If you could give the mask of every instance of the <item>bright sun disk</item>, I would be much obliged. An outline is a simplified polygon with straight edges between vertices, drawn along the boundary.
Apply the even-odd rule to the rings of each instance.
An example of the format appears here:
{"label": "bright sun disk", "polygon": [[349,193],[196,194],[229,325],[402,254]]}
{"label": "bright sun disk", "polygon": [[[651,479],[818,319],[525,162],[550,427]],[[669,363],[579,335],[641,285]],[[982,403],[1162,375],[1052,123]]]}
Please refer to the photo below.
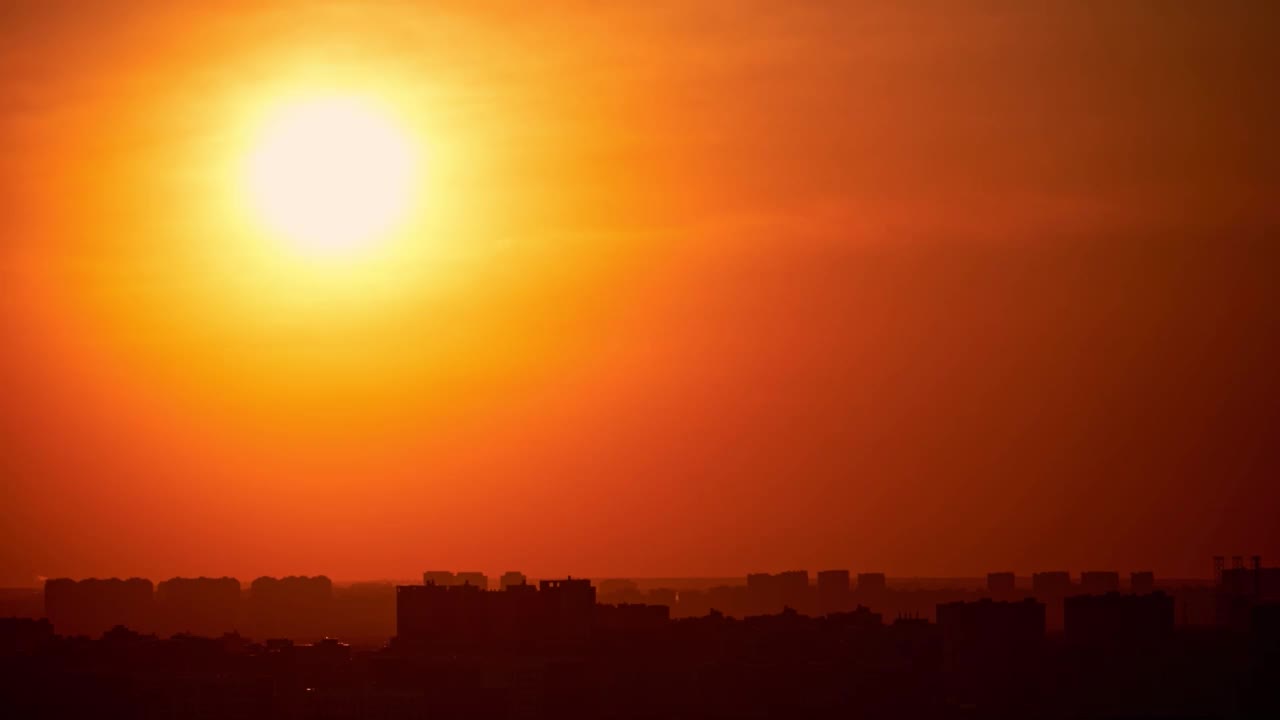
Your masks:
{"label": "bright sun disk", "polygon": [[328,97],[290,103],[278,109],[263,126],[248,157],[245,180],[249,201],[264,224],[310,254],[326,254],[360,249],[384,238],[407,215],[413,191],[416,167],[413,144],[405,132],[374,104],[353,97]]}

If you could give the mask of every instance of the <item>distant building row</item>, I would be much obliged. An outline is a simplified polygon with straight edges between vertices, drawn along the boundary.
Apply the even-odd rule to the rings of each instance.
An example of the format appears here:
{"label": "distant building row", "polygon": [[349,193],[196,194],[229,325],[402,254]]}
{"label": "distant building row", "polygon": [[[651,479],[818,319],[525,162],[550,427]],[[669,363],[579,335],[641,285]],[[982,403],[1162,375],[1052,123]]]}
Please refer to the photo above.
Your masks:
{"label": "distant building row", "polygon": [[[1064,595],[1071,593],[1094,594],[1103,594],[1121,591],[1121,574],[1114,571],[1085,571],[1080,574],[1079,584],[1073,584],[1069,571],[1048,571],[1034,573],[1031,577],[1031,590],[1034,594],[1047,596]],[[987,589],[994,594],[1012,594],[1017,592],[1016,575],[1012,572],[994,572],[987,575]],[[1155,574],[1150,571],[1136,571],[1130,573],[1129,590],[1134,593],[1145,594],[1155,590]]]}
{"label": "distant building row", "polygon": [[586,579],[541,580],[536,586],[504,576],[503,590],[487,592],[480,584],[462,583],[440,584],[441,575],[427,573],[423,585],[398,586],[396,590],[397,646],[434,652],[505,648],[512,650],[548,649],[579,646],[590,641],[597,630],[624,632],[659,629],[670,620],[670,609],[665,605],[597,605],[596,588]]}
{"label": "distant building row", "polygon": [[71,580],[64,578],[47,580],[44,589],[45,614],[59,633],[95,635],[117,624],[136,629],[217,634],[245,626],[268,625],[282,634],[311,622],[329,610],[333,599],[333,583],[325,576],[305,577],[292,576],[283,578],[261,577],[251,583],[246,595],[235,578],[173,578],[153,586],[152,581],[140,578]]}

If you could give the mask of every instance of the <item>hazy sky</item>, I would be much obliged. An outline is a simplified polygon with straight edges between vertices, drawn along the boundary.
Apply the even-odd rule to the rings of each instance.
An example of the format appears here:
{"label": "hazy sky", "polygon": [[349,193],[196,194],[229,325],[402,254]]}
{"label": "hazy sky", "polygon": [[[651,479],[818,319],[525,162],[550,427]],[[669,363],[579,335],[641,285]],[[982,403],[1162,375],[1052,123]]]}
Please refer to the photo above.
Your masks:
{"label": "hazy sky", "polygon": [[[1163,575],[1208,575],[1212,554],[1280,556],[1280,172],[1279,3],[1163,1],[684,2],[633,3],[233,3],[3,2],[0,18],[0,585],[34,584],[39,576],[328,574],[336,578],[412,577],[428,567],[584,575],[717,575],[798,567],[884,570],[893,575],[970,575],[997,569],[1152,569]],[[289,257],[236,213],[234,169],[251,137],[245,118],[297,92],[329,87],[386,98],[429,150],[429,183],[395,248],[322,271]]]}

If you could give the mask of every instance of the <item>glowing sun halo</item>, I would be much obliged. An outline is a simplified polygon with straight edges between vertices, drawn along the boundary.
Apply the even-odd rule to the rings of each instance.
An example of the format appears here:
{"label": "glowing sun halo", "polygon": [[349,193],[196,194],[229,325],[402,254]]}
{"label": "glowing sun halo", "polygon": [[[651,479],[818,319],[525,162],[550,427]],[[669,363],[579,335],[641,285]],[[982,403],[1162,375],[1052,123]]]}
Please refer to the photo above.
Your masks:
{"label": "glowing sun halo", "polygon": [[247,160],[245,183],[249,201],[264,224],[312,255],[359,250],[385,237],[408,212],[417,168],[413,144],[407,134],[373,103],[350,97],[327,97],[290,103],[277,109],[262,126]]}

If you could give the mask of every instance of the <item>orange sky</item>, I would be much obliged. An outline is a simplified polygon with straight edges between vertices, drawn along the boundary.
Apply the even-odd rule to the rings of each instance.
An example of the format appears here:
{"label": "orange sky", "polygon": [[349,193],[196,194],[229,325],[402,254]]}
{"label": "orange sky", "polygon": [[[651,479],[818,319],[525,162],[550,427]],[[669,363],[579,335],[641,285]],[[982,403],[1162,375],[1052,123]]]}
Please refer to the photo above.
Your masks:
{"label": "orange sky", "polygon": [[[0,22],[0,585],[30,585],[42,576],[326,573],[338,579],[414,576],[427,566],[598,575],[717,575],[800,566],[957,576],[1001,569],[1152,568],[1164,575],[1207,575],[1211,554],[1280,554],[1280,323],[1275,286],[1280,273],[1280,102],[1273,86],[1280,7],[1270,2],[728,2],[592,3],[285,3],[5,2]],[[398,108],[430,153],[430,181],[412,223],[389,249],[319,272],[289,258],[229,209],[228,168],[243,154],[245,118],[298,88],[331,85],[379,95]]]}

